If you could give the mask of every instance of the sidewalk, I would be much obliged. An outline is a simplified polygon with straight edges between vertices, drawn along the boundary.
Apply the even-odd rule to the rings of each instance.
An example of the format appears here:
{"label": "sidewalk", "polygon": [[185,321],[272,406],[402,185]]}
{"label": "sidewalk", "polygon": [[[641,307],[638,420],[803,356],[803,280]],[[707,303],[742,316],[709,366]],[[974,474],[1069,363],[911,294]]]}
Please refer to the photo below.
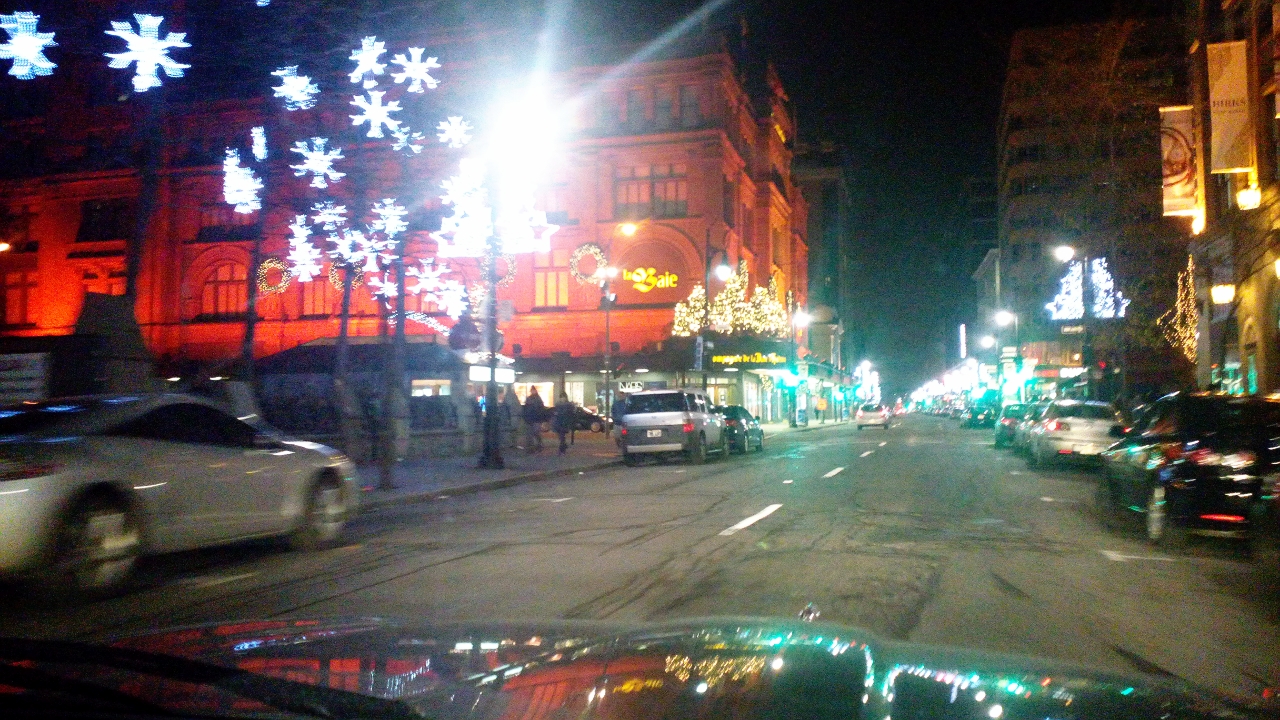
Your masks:
{"label": "sidewalk", "polygon": [[376,490],[380,471],[376,464],[359,465],[358,470],[364,491],[360,504],[364,510],[449,496],[473,493],[571,474],[591,471],[619,464],[622,460],[613,440],[599,433],[578,432],[575,443],[563,457],[557,453],[558,440],[553,433],[544,433],[544,451],[531,455],[518,448],[503,448],[504,470],[485,470],[477,468],[478,453],[459,457],[426,459],[399,463],[393,471],[394,490]]}

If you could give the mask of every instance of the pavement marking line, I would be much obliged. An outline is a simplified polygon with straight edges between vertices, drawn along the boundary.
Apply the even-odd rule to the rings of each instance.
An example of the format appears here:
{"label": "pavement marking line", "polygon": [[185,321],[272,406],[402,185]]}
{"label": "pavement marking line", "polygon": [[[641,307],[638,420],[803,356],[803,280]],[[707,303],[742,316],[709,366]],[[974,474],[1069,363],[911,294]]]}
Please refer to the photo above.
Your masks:
{"label": "pavement marking line", "polygon": [[539,501],[555,503],[561,503],[570,500],[575,499],[571,495],[570,497],[554,498],[534,498],[533,501]]}
{"label": "pavement marking line", "polygon": [[1054,502],[1054,498],[1047,496],[1042,496],[1040,499],[1045,502]]}
{"label": "pavement marking line", "polygon": [[870,450],[863,452],[859,457],[864,458],[874,453],[876,451],[872,450]]}
{"label": "pavement marking line", "polygon": [[783,484],[792,484],[793,482],[793,480],[785,480],[784,479]]}
{"label": "pavement marking line", "polygon": [[214,577],[207,579],[195,578],[191,579],[197,588],[205,588],[212,587],[236,581],[250,578],[258,575],[257,571],[243,574],[221,577]]}
{"label": "pavement marking line", "polygon": [[881,441],[878,446],[880,447],[884,447],[887,445],[887,441]]}
{"label": "pavement marking line", "polygon": [[843,467],[837,467],[832,470],[824,474],[822,478],[829,478],[833,477],[841,472],[846,468]]}
{"label": "pavement marking line", "polygon": [[1110,550],[1102,550],[1098,551],[1110,560],[1118,562],[1126,562],[1132,560],[1148,561],[1177,562],[1177,558],[1157,556],[1151,556],[1129,555]]}
{"label": "pavement marking line", "polygon": [[724,536],[730,536],[743,529],[748,527],[770,515],[783,506],[781,504],[771,504],[759,512],[720,532],[719,535]]}

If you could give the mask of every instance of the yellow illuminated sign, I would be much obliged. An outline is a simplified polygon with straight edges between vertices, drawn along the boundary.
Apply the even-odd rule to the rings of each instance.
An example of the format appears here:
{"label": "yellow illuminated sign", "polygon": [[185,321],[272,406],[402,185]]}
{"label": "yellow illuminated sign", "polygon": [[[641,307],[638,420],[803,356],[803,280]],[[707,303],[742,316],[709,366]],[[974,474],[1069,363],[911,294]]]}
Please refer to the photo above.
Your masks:
{"label": "yellow illuminated sign", "polygon": [[767,354],[757,352],[755,353],[712,356],[712,364],[716,363],[726,365],[732,365],[740,363],[769,364],[786,364],[787,358],[776,353],[771,352]]}
{"label": "yellow illuminated sign", "polygon": [[633,283],[632,287],[638,292],[647,293],[655,289],[672,289],[677,288],[678,276],[669,272],[658,273],[655,268],[638,268],[631,270],[622,269],[622,278]]}

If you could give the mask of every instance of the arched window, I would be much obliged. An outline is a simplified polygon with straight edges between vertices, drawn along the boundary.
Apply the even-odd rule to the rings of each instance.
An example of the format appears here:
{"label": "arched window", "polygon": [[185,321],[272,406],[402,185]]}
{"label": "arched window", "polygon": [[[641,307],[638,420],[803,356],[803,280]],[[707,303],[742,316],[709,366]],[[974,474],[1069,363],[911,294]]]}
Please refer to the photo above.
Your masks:
{"label": "arched window", "polygon": [[226,318],[242,316],[247,312],[247,268],[242,264],[232,261],[220,263],[211,268],[205,276],[202,287],[200,313],[201,317],[218,318]]}

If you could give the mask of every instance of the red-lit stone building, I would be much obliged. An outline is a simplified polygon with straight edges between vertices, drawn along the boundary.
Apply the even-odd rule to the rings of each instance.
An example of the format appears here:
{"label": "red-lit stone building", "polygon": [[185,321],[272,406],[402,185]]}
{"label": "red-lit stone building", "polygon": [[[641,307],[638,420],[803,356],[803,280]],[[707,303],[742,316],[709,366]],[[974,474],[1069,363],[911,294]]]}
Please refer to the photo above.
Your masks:
{"label": "red-lit stone building", "polygon": [[[625,66],[582,66],[558,73],[553,86],[566,97],[583,98],[562,161],[539,203],[557,226],[550,252],[517,256],[513,280],[499,291],[515,313],[501,324],[507,353],[516,356],[522,382],[548,382],[589,407],[600,399],[606,328],[600,286],[576,280],[569,264],[576,248],[595,243],[630,279],[617,281],[609,331],[618,379],[627,385],[687,382],[691,354],[671,353],[673,306],[701,282],[709,262],[747,263],[753,285],[775,284],[781,301],[806,304],[806,205],[791,179],[792,142],[797,129],[785,90],[770,67],[751,80],[726,52],[711,53]],[[333,187],[331,196],[359,206],[354,192],[371,201],[413,187],[407,253],[410,263],[433,256],[442,208],[435,190],[456,165],[459,155],[438,145],[409,160],[358,143],[343,103],[287,114],[270,98],[167,102],[160,125],[159,201],[140,258],[136,312],[144,341],[154,356],[176,367],[202,364],[207,370],[238,357],[244,335],[252,253],[258,237],[264,257],[284,258],[288,224],[321,196],[287,168],[291,143],[316,134],[332,135],[349,159],[337,169],[367,176],[363,191],[350,179]],[[72,69],[23,91],[58,93],[60,109],[5,125],[0,197],[9,249],[0,254],[3,336],[60,335],[72,333],[86,293],[125,294],[126,239],[134,235],[142,179],[134,161],[142,110],[138,103],[94,99],[82,77],[106,68]],[[320,278],[258,299],[254,355],[260,359],[302,346],[330,343],[339,333],[340,289]],[[223,148],[247,146],[250,127],[266,125],[272,153],[261,171],[267,183],[262,212],[235,214],[222,198]],[[717,400],[747,403],[756,413],[779,414],[767,374],[711,364]],[[353,293],[350,332],[358,344],[383,334],[386,318],[364,285]],[[472,65],[451,66],[444,56],[440,105],[460,104]],[[406,327],[412,341],[443,341],[427,326],[412,321]],[[474,261],[453,263],[468,284],[480,280]],[[436,311],[410,297],[410,311]],[[595,261],[584,261],[579,272],[591,273]],[[620,231],[625,222],[635,223],[634,235]]]}

